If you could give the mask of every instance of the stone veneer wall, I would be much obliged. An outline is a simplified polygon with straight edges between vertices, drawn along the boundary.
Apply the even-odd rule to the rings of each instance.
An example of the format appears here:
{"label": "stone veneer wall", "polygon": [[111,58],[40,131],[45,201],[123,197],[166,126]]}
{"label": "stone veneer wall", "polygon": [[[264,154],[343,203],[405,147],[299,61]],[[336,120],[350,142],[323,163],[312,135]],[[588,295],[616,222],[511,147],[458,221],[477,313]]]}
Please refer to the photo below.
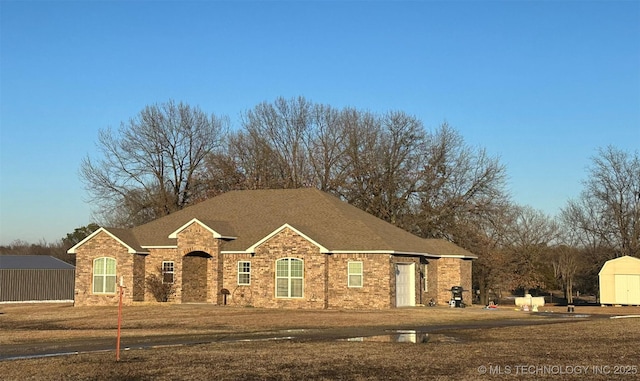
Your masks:
{"label": "stone veneer wall", "polygon": [[[223,288],[226,288],[231,294],[227,296],[227,305],[236,306],[254,306],[253,294],[255,292],[258,297],[263,299],[268,297],[268,292],[263,292],[257,288],[261,278],[259,269],[255,267],[258,262],[253,260],[253,255],[248,253],[232,253],[228,254],[223,254],[222,275],[223,273]],[[238,261],[246,261],[250,262],[250,285],[238,285]],[[256,284],[256,274],[258,279]]]}
{"label": "stone veneer wall", "polygon": [[[230,304],[251,305],[257,307],[313,308],[325,308],[325,286],[323,281],[326,267],[325,262],[325,254],[320,253],[319,248],[291,229],[286,228],[256,248],[254,255],[246,254],[224,254],[222,269],[224,269],[223,286],[231,292]],[[275,260],[288,257],[302,259],[304,263],[304,282],[302,298],[275,298]],[[249,260],[251,264],[251,286],[237,286],[237,264],[238,260]]]}
{"label": "stone veneer wall", "polygon": [[[369,308],[374,309],[389,308],[396,303],[390,300],[391,288],[395,281],[395,276],[391,279],[389,254],[362,254],[358,253],[346,254],[340,254],[328,255],[328,308]],[[348,265],[349,261],[361,261],[363,265],[363,287],[348,287]]]}
{"label": "stone veneer wall", "polygon": [[[161,276],[161,267],[163,261],[174,261],[174,279],[175,291],[173,295],[169,298],[169,302],[180,302],[181,290],[180,286],[182,283],[182,257],[177,253],[176,249],[170,248],[166,248],[158,249],[154,248],[150,250],[150,255],[147,256],[146,261],[144,280],[146,285],[146,278],[152,275]],[[146,301],[152,302],[156,301],[153,295],[146,286],[144,299]]]}
{"label": "stone veneer wall", "polygon": [[[219,292],[221,288],[220,265],[221,260],[220,255],[220,243],[218,239],[214,238],[212,233],[204,227],[195,221],[190,225],[178,233],[177,244],[177,253],[180,257],[182,265],[180,270],[181,276],[181,283],[176,283],[176,300],[184,302],[196,301],[198,302],[215,303],[219,302]],[[201,293],[194,295],[196,299],[191,301],[187,295],[187,300],[183,300],[182,292],[185,282],[194,286],[194,290],[201,289]],[[197,252],[205,253],[212,257],[207,258],[197,257],[192,257],[184,258],[188,255]],[[193,270],[187,268],[185,261],[192,262],[194,267],[200,270]]]}
{"label": "stone veneer wall", "polygon": [[473,294],[472,271],[472,267],[473,261],[470,259],[465,259],[460,261],[461,276],[461,280],[460,285],[466,290],[463,294],[463,300],[466,305],[471,305],[473,301]]}
{"label": "stone veneer wall", "polygon": [[429,301],[433,298],[436,303],[438,303],[438,259],[432,258],[428,258],[426,266],[425,266],[427,282],[427,290],[423,292],[423,304],[428,305]]}
{"label": "stone veneer wall", "polygon": [[146,255],[134,254],[133,273],[133,289],[132,300],[136,302],[145,300],[145,291],[146,287],[145,278],[145,263]]}
{"label": "stone veneer wall", "polygon": [[92,305],[99,305],[118,304],[117,286],[114,294],[93,294],[92,290],[93,274],[93,260],[100,257],[110,257],[116,259],[116,274],[118,284],[122,275],[124,287],[123,303],[129,304],[133,301],[134,287],[133,272],[135,254],[130,254],[124,246],[108,234],[104,232],[100,232],[90,240],[77,248],[75,280],[75,306]]}
{"label": "stone veneer wall", "polygon": [[472,261],[459,258],[445,258],[438,259],[438,286],[437,290],[438,296],[437,300],[438,304],[448,304],[451,299],[451,287],[456,286],[462,286],[465,291],[463,294],[463,299],[466,304],[471,304],[472,298],[471,292],[472,288],[471,271]]}

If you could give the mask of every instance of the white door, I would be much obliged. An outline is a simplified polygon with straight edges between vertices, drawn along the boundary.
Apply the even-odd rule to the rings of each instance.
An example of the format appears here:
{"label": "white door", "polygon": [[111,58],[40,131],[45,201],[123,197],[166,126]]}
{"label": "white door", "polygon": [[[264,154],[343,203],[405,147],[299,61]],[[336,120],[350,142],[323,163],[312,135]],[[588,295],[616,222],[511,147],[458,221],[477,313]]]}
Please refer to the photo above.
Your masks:
{"label": "white door", "polygon": [[415,264],[396,264],[396,307],[415,306]]}
{"label": "white door", "polygon": [[640,304],[640,275],[615,275],[615,304],[623,304],[636,305]]}

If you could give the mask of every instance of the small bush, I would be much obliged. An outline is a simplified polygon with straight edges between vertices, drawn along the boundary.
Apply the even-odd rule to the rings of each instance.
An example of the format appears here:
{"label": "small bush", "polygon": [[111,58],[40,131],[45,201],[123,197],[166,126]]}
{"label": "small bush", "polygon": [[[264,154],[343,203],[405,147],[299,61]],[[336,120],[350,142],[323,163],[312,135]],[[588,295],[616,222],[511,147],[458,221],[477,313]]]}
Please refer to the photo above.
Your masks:
{"label": "small bush", "polygon": [[153,274],[149,275],[146,279],[146,283],[157,302],[168,302],[170,298],[175,292],[175,283],[165,283],[163,279],[164,279],[164,275],[161,269],[158,269],[159,274]]}

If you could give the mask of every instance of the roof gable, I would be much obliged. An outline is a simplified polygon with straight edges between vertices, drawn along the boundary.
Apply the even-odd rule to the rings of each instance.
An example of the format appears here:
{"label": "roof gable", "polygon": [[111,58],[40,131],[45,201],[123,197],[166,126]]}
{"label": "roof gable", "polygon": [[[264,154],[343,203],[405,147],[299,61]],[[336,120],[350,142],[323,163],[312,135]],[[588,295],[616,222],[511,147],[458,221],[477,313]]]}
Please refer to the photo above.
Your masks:
{"label": "roof gable", "polygon": [[[640,274],[640,258],[629,256],[623,256],[616,258],[612,259],[605,262],[598,275],[607,274],[612,274],[616,269],[618,274]],[[624,268],[626,271],[619,271]]]}
{"label": "roof gable", "polygon": [[251,246],[245,251],[249,253],[255,252],[256,248],[276,235],[285,229],[289,229],[293,231],[297,234],[301,236],[308,241],[319,248],[321,253],[328,253],[329,250],[306,235],[299,230],[295,228],[287,223],[286,223],[280,227],[264,237]]}
{"label": "roof gable", "polygon": [[103,232],[108,235],[126,248],[129,253],[133,254],[137,253],[144,254],[148,254],[137,242],[136,238],[132,233],[130,229],[105,228],[101,227],[81,241],[69,249],[66,253],[72,254],[76,254],[78,248],[99,234]]}
{"label": "roof gable", "polygon": [[173,239],[177,239],[179,233],[194,223],[198,224],[207,230],[212,233],[214,238],[232,240],[237,238],[229,233],[225,234],[221,234],[212,227],[216,225],[221,226],[225,224],[224,222],[216,221],[206,223],[201,221],[197,218],[194,218],[189,221],[171,233],[169,234],[168,238]]}

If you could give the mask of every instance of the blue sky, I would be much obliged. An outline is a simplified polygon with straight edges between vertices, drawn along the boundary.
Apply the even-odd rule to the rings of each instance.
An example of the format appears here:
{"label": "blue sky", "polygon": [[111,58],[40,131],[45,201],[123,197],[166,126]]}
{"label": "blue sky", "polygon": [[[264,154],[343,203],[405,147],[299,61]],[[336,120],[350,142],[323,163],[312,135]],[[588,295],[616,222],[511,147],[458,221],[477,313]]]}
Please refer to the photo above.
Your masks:
{"label": "blue sky", "polygon": [[261,102],[298,96],[337,107],[351,106],[376,112],[403,110],[420,118],[428,129],[447,122],[462,134],[468,144],[483,147],[506,166],[513,200],[554,215],[581,191],[589,160],[600,147],[611,145],[631,152],[640,148],[640,1],[533,1],[467,2],[411,1],[369,2],[361,1],[237,2],[107,1],[2,1],[0,8],[0,245],[16,240],[53,242],[91,221],[91,206],[77,172],[82,158],[94,151],[99,129],[118,126],[148,105],[172,99],[201,107],[205,111],[228,116],[236,127],[241,113]]}

